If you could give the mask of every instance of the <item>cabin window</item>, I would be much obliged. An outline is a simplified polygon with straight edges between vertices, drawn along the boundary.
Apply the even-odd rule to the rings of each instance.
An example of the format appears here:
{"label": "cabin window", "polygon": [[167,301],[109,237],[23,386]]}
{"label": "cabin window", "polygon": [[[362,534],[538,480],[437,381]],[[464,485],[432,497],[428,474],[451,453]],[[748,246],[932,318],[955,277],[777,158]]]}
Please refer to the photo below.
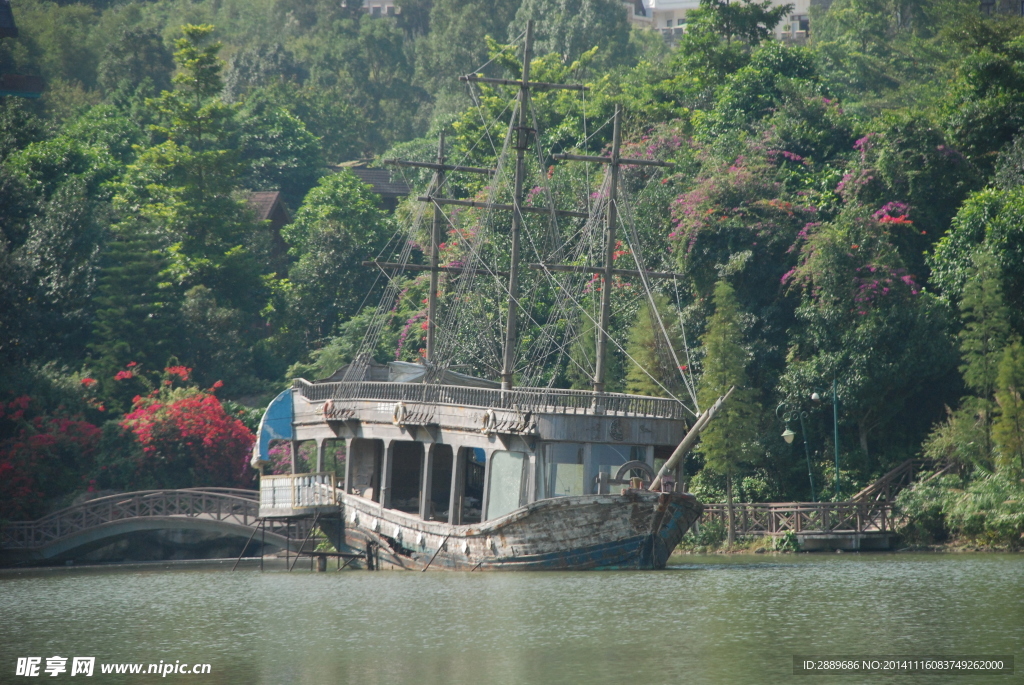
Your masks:
{"label": "cabin window", "polygon": [[529,471],[529,460],[524,452],[496,451],[491,455],[486,519],[494,519],[509,513],[524,505],[527,491]]}
{"label": "cabin window", "polygon": [[480,523],[482,519],[481,512],[484,485],[485,467],[485,453],[482,449],[474,448],[461,448],[459,456],[461,463],[462,471],[460,480],[456,482],[455,493],[458,500],[454,506],[457,517],[449,522],[455,524],[471,524]]}
{"label": "cabin window", "polygon": [[578,495],[584,494],[584,445],[577,443],[552,443],[545,446],[539,470],[538,498],[547,498]]}
{"label": "cabin window", "polygon": [[380,476],[383,451],[383,441],[359,438],[355,438],[350,441],[350,453],[347,468],[348,479],[346,483],[347,492],[375,501],[380,501]]}
{"label": "cabin window", "polygon": [[431,463],[430,491],[428,500],[429,504],[428,508],[425,512],[425,519],[449,523],[450,490],[452,482],[453,453],[451,445],[437,444],[434,448]]}
{"label": "cabin window", "polygon": [[638,460],[647,463],[647,446],[603,444],[592,444],[591,453],[586,475],[586,492],[592,494],[597,492],[596,479],[600,472],[608,473],[613,478],[619,467],[629,461]]}
{"label": "cabin window", "polygon": [[387,507],[409,513],[419,513],[420,494],[423,460],[423,443],[408,441],[396,441],[393,446],[393,451],[389,477],[390,485],[390,495]]}
{"label": "cabin window", "polygon": [[344,439],[324,439],[323,446],[322,471],[333,473],[338,479],[343,479],[345,471],[346,452]]}

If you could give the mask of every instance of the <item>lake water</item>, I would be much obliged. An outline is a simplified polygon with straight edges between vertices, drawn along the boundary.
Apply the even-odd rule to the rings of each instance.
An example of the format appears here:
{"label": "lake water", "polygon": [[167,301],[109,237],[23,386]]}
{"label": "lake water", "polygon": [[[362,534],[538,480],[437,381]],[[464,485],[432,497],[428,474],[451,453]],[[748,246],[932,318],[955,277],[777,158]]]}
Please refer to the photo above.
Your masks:
{"label": "lake water", "polygon": [[[687,557],[677,566],[660,572],[532,573],[274,572],[211,570],[110,569],[0,574],[0,683],[40,681],[14,677],[16,657],[95,656],[98,663],[179,661],[211,664],[211,675],[169,675],[163,682],[269,685],[347,683],[372,684],[595,683],[929,683],[1024,682],[1024,555],[806,554],[773,556]],[[793,676],[793,655],[1015,655],[1016,676],[915,675]],[[86,682],[154,683],[159,675],[105,676],[98,674]],[[66,674],[44,682],[64,682]]]}

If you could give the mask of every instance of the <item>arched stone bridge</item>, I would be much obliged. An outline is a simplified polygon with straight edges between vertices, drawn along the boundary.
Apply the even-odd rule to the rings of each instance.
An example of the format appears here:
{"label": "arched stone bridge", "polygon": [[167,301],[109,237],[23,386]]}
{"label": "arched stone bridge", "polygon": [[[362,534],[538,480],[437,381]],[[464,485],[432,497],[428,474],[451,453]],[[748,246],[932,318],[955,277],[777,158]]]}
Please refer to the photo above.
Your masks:
{"label": "arched stone bridge", "polygon": [[[194,488],[130,492],[98,498],[56,512],[32,522],[9,522],[0,526],[0,560],[5,564],[51,563],[73,558],[104,546],[132,533],[150,530],[193,530],[231,534],[248,539],[259,526],[259,491],[219,488]],[[288,522],[268,519],[258,537],[264,539],[267,548],[297,549],[308,529],[309,521]]]}

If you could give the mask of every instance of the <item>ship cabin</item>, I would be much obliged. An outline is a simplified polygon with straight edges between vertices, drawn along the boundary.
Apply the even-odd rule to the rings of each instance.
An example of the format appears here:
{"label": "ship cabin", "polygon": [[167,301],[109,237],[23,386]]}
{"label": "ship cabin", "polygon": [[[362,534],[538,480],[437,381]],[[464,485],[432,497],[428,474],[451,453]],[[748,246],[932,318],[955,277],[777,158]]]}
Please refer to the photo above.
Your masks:
{"label": "ship cabin", "polygon": [[[634,395],[542,388],[520,388],[504,391],[493,382],[445,370],[439,379],[419,364],[397,362],[360,368],[358,381],[344,368],[324,381],[297,380],[270,405],[260,428],[253,464],[266,464],[268,443],[282,439],[292,442],[291,475],[262,479],[261,490],[282,486],[281,477],[310,484],[336,484],[338,497],[362,508],[388,509],[425,521],[461,525],[476,524],[499,518],[529,503],[543,499],[577,495],[617,493],[636,479],[649,483],[683,437],[688,426],[682,405],[675,400]],[[316,444],[315,466],[305,475],[296,457],[303,444]],[[301,509],[290,495],[281,501],[284,515],[298,515]],[[272,515],[273,502],[264,491],[260,515]],[[679,474],[668,474],[665,487],[673,489]]]}

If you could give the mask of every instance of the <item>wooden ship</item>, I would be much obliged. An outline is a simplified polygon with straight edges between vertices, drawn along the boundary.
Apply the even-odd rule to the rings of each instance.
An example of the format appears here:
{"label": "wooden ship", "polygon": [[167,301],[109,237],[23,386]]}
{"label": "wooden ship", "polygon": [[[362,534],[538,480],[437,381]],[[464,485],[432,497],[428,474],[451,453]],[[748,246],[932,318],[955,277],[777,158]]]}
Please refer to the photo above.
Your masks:
{"label": "wooden ship", "polygon": [[[430,194],[419,199],[434,206],[428,264],[371,262],[366,265],[402,273],[411,270],[429,271],[426,347],[422,362],[377,364],[365,353],[327,379],[314,382],[298,379],[271,403],[261,423],[253,459],[254,467],[267,463],[271,440],[292,441],[292,473],[261,478],[260,517],[313,517],[340,553],[358,555],[368,568],[475,571],[498,570],[660,569],[703,508],[693,495],[677,491],[680,461],[724,400],[700,413],[676,399],[605,392],[611,288],[602,286],[592,391],[516,386],[514,362],[522,269],[581,273],[606,285],[625,273],[646,280],[671,275],[612,268],[618,223],[618,176],[621,165],[669,165],[661,162],[620,157],[620,110],[615,110],[611,150],[608,156],[558,155],[554,158],[605,164],[608,201],[602,203],[603,263],[593,267],[520,263],[523,214],[530,211],[595,220],[592,214],[526,206],[523,202],[524,158],[534,143],[527,113],[531,91],[585,87],[530,81],[532,26],[525,31],[521,79],[514,80],[467,76],[462,80],[517,87],[519,95],[507,138],[513,181],[511,205],[444,198],[441,193],[448,173],[494,174],[496,170],[446,164],[442,135],[436,162],[392,162],[433,171]],[[440,275],[465,276],[474,267],[439,264],[445,205],[459,205],[511,212],[510,249],[505,293],[508,299],[500,383],[457,372],[438,354],[438,292]],[[344,476],[324,472],[325,443],[344,440]],[[313,473],[294,473],[298,442],[316,441],[317,463]]]}

